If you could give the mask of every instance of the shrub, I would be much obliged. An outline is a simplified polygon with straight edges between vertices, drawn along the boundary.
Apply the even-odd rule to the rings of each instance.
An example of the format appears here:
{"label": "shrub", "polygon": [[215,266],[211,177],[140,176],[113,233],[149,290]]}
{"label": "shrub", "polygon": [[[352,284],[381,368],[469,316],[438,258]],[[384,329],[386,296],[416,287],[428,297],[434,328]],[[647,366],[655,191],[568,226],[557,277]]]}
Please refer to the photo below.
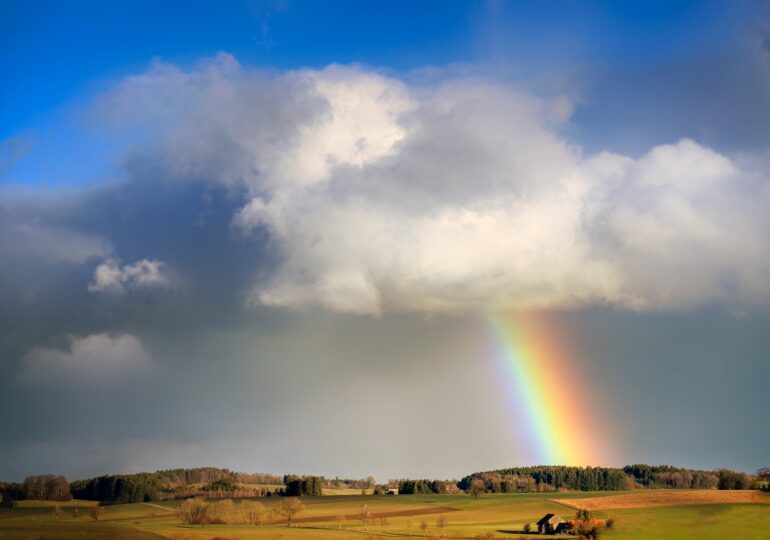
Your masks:
{"label": "shrub", "polygon": [[99,506],[95,506],[90,509],[90,514],[91,518],[95,521],[98,521],[103,515],[105,511],[103,507]]}
{"label": "shrub", "polygon": [[249,524],[254,525],[261,525],[262,523],[264,512],[264,506],[260,503],[256,501],[244,500],[238,506],[244,521]]}
{"label": "shrub", "polygon": [[204,525],[211,522],[208,510],[208,505],[202,498],[194,498],[192,499],[187,499],[177,507],[177,514],[181,522],[188,525]]}

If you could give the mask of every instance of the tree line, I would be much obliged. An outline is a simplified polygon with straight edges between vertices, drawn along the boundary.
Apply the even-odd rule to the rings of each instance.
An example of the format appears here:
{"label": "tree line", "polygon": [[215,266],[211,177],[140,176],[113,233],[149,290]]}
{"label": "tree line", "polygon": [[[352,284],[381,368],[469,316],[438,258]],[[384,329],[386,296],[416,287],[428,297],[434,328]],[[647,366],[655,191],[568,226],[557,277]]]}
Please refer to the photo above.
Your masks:
{"label": "tree line", "polygon": [[360,479],[353,479],[336,477],[332,479],[328,479],[321,477],[324,488],[343,488],[360,489],[365,490],[374,488],[376,482],[374,476],[370,476]]}
{"label": "tree line", "polygon": [[0,482],[0,507],[14,507],[16,502],[20,500],[33,500],[68,501],[72,499],[71,489],[70,484],[65,476],[59,475],[47,474],[45,475],[33,475],[26,477],[23,483],[8,483]]}
{"label": "tree line", "polygon": [[421,479],[417,480],[405,479],[400,479],[397,484],[399,494],[443,494],[449,492],[449,487],[452,483],[448,481],[440,480],[435,480]]}
{"label": "tree line", "polygon": [[184,468],[161,470],[152,473],[142,473],[155,475],[166,487],[178,487],[201,483],[206,484],[212,484],[221,481],[231,481],[241,484],[252,484],[279,485],[283,483],[282,476],[263,473],[248,473],[232,471],[226,468],[206,467]]}
{"label": "tree line", "polygon": [[264,487],[249,487],[247,484],[280,485],[284,482],[281,476],[255,473],[240,473],[221,468],[204,467],[196,468],[159,470],[153,473],[141,473],[122,475],[107,475],[76,481],[71,484],[71,492],[75,498],[98,501],[107,503],[146,502],[154,500],[186,498],[204,494],[210,498],[243,497],[259,497],[272,495],[274,490]]}
{"label": "tree line", "polygon": [[[633,483],[622,469],[595,467],[542,466],[534,467],[518,467],[477,473],[464,477],[458,484],[461,490],[469,491],[477,480],[483,481],[483,488],[484,492],[501,493],[533,492],[562,490],[587,491],[611,491],[631,489]],[[480,484],[476,482],[477,489]]]}
{"label": "tree line", "polygon": [[99,501],[109,503],[124,503],[147,502],[160,499],[162,494],[168,489],[162,480],[160,475],[153,473],[139,473],[130,475],[106,475],[94,478],[72,482],[71,489],[73,496],[78,499]]}
{"label": "tree line", "polygon": [[721,469],[717,471],[718,479],[717,488],[721,490],[740,490],[751,489],[755,487],[759,487],[756,480],[751,478],[750,476],[742,472],[738,472],[726,469]]}
{"label": "tree line", "polygon": [[[496,493],[538,492],[564,490],[579,491],[610,491],[651,488],[703,489],[761,489],[770,492],[770,468],[759,469],[755,475],[724,469],[706,471],[659,465],[634,464],[619,468],[555,466],[515,467],[471,474],[456,482],[452,480],[410,479],[391,480],[388,484],[377,485],[372,477],[360,480],[338,479],[329,480],[321,476],[278,475],[238,473],[218,468],[172,469],[126,475],[105,475],[70,483],[65,476],[48,474],[28,476],[23,483],[0,482],[0,507],[13,507],[16,501],[28,499],[66,501],[73,498],[110,503],[131,503],[174,498],[179,499],[202,495],[210,499],[258,497],[277,495],[290,497],[321,496],[326,486],[355,486],[364,489],[374,488],[374,494],[386,494],[389,488],[398,488],[399,494],[438,494],[464,491],[474,496],[487,492]],[[283,487],[253,487],[254,484]]]}
{"label": "tree line", "polygon": [[504,493],[553,491],[560,490],[583,491],[612,491],[647,488],[712,489],[752,489],[761,487],[759,480],[745,473],[724,469],[708,471],[680,468],[665,465],[657,466],[634,464],[620,468],[553,466],[517,467],[477,473],[467,476],[458,482],[458,487],[465,491]]}
{"label": "tree line", "polygon": [[760,489],[763,491],[770,492],[770,467],[763,467],[758,470],[756,474],[757,479],[760,485]]}
{"label": "tree line", "polygon": [[627,465],[623,468],[624,472],[633,478],[637,487],[651,488],[706,489],[717,487],[719,480],[718,472],[680,468],[664,465],[653,466],[642,464]]}
{"label": "tree line", "polygon": [[[99,501],[105,503],[132,503],[175,498],[179,499],[202,495],[208,498],[259,497],[276,495],[289,496],[322,496],[324,478],[316,476],[306,476],[286,475],[282,477],[273,475],[252,475],[232,472],[226,469],[199,468],[197,469],[178,469],[158,471],[154,473],[139,473],[127,475],[105,475],[89,479],[76,481],[70,485],[71,495],[78,499]],[[251,480],[267,480],[274,485],[283,485],[283,487],[272,489],[264,487],[248,487],[242,483],[242,479]],[[191,487],[202,482],[206,482],[203,486]]]}

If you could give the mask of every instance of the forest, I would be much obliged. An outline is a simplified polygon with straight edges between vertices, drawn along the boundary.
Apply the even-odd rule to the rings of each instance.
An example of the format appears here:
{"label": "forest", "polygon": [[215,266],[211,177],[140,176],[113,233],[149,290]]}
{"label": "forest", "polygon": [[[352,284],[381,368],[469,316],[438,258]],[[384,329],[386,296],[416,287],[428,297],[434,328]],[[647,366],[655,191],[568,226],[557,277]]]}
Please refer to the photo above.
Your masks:
{"label": "forest", "polygon": [[554,466],[517,467],[474,473],[465,477],[457,484],[460,489],[468,492],[474,485],[483,492],[500,493],[536,492],[564,490],[577,491],[615,491],[635,489],[707,489],[711,488],[726,489],[750,489],[759,486],[757,478],[744,473],[723,469],[709,471],[681,468],[665,465],[655,465],[635,464],[619,468]]}

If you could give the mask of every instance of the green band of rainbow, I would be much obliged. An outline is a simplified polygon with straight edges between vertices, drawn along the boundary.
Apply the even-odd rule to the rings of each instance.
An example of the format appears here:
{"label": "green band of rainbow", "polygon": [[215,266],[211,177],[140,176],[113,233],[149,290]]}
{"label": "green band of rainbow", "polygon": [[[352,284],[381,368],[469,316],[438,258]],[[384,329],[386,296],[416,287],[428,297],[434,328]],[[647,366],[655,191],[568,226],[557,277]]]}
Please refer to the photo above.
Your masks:
{"label": "green band of rainbow", "polygon": [[587,420],[594,417],[587,411],[588,403],[586,397],[590,390],[584,382],[574,375],[569,356],[562,353],[557,345],[557,337],[552,327],[533,316],[504,317],[500,315],[492,315],[490,319],[496,340],[499,363],[504,371],[506,383],[506,392],[518,418],[526,423],[516,427],[529,451],[527,458],[532,465],[571,465],[582,466],[599,463],[607,452],[596,439],[592,424]]}

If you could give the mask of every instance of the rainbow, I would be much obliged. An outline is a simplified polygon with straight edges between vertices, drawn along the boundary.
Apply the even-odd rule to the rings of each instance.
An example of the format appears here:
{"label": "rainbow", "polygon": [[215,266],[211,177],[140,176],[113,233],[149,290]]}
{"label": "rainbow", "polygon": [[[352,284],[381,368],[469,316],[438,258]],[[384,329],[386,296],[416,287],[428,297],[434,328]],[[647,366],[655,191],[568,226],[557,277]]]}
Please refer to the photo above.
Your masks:
{"label": "rainbow", "polygon": [[592,391],[586,381],[575,373],[573,363],[559,340],[559,332],[545,318],[532,315],[504,316],[498,315],[489,316],[492,330],[494,356],[501,371],[507,397],[518,424],[517,428],[528,454],[526,458],[530,465],[568,465],[581,466],[596,465],[607,459],[607,447],[597,440],[597,418],[588,397]]}

